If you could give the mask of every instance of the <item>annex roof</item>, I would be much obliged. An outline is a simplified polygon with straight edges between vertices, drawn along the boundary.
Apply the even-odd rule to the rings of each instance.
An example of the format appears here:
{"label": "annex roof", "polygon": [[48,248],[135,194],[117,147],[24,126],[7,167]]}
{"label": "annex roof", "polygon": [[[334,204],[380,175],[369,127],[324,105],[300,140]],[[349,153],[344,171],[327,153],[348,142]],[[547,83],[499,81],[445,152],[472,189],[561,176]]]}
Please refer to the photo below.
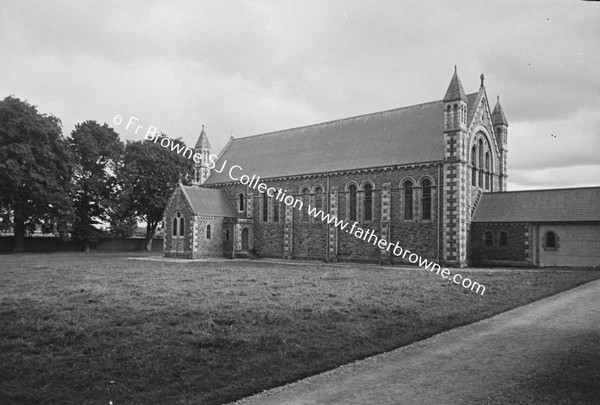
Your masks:
{"label": "annex roof", "polygon": [[600,221],[600,187],[590,187],[588,188],[577,188],[519,191],[488,193],[483,194],[472,222],[565,222]]}
{"label": "annex roof", "polygon": [[197,215],[224,217],[235,217],[237,216],[225,191],[221,189],[213,189],[194,186],[186,186],[182,185],[181,187],[185,196],[190,204],[193,212]]}
{"label": "annex roof", "polygon": [[[432,102],[307,126],[241,138],[233,139],[221,155],[216,167],[220,168],[226,159],[229,167],[236,164],[243,168],[243,173],[251,176],[255,174],[264,178],[268,178],[395,165],[439,161],[444,157],[443,130],[443,101]],[[213,172],[204,184],[216,184],[232,181],[226,169],[221,173]]]}

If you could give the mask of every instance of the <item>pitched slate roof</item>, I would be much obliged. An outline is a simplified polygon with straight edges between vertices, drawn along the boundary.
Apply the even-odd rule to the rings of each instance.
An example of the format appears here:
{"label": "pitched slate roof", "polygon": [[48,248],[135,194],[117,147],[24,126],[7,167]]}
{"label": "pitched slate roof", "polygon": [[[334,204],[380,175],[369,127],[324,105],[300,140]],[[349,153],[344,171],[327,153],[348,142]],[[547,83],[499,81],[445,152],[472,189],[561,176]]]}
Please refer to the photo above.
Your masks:
{"label": "pitched slate roof", "polygon": [[185,196],[190,204],[194,214],[199,215],[225,217],[233,217],[237,216],[225,191],[220,189],[212,189],[193,186],[185,186],[181,186]]}
{"label": "pitched slate roof", "polygon": [[600,187],[557,189],[488,193],[483,194],[472,222],[549,222],[572,221],[600,221]]}
{"label": "pitched slate roof", "polygon": [[457,71],[455,65],[455,70],[452,78],[444,98],[443,99],[444,102],[448,102],[460,100],[467,101],[467,99],[461,82],[458,76]]}
{"label": "pitched slate roof", "polygon": [[[253,173],[264,178],[317,173],[392,165],[438,161],[442,160],[444,151],[443,136],[443,103],[441,100],[412,106],[312,125],[242,138],[234,139],[222,153],[216,167],[220,168],[226,159],[229,167],[236,164],[243,168],[243,173],[252,177]],[[231,181],[227,169],[220,173],[213,172],[204,184],[213,184]]]}
{"label": "pitched slate roof", "polygon": [[202,129],[201,134],[200,134],[195,146],[195,149],[205,148],[206,149],[211,149],[211,146],[206,133],[204,129],[204,125],[202,125]]}

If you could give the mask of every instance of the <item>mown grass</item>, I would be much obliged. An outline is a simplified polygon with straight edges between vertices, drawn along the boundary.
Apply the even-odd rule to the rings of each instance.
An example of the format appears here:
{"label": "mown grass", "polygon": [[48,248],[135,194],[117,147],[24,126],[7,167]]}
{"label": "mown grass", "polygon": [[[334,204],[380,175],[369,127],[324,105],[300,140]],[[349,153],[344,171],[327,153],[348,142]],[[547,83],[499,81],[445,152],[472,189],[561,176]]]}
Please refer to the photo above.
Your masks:
{"label": "mown grass", "polygon": [[425,271],[382,268],[359,264],[331,265],[316,263],[306,266],[254,262],[224,261],[207,263],[135,261],[122,254],[29,254],[0,256],[0,403],[32,403],[163,404],[217,404],[227,402],[377,353],[383,352],[464,324],[470,323],[600,277],[600,272],[585,270],[489,270],[461,272],[488,287],[484,296],[475,294]]}

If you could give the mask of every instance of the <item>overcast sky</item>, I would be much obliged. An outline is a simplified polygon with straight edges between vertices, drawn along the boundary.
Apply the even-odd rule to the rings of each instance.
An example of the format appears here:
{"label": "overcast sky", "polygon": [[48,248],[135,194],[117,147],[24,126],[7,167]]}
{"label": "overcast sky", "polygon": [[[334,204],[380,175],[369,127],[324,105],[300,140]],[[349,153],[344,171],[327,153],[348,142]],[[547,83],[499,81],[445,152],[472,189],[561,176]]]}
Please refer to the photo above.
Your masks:
{"label": "overcast sky", "polygon": [[[0,99],[12,94],[38,106],[39,111],[60,117],[67,137],[75,124],[91,118],[112,125],[113,115],[136,116],[144,126],[153,125],[172,137],[180,137],[193,146],[204,123],[215,153],[225,145],[230,136],[241,137],[442,99],[456,65],[466,93],[478,91],[480,73],[485,73],[486,90],[493,105],[498,94],[509,122],[508,182],[509,190],[600,185],[600,3],[573,1],[411,1],[144,1],[19,1],[0,4]],[[115,127],[123,139],[144,139],[120,125]]]}

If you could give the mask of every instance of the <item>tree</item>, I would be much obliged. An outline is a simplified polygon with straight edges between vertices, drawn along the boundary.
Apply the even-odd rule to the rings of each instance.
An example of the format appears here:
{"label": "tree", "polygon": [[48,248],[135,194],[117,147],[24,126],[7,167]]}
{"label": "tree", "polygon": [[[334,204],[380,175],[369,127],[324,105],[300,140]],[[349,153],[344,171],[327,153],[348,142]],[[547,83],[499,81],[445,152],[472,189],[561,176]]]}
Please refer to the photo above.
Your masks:
{"label": "tree", "polygon": [[85,251],[89,251],[89,242],[101,233],[94,225],[109,219],[117,191],[115,187],[117,183],[116,171],[122,159],[124,145],[119,139],[119,135],[110,127],[106,123],[101,126],[95,121],[89,120],[76,125],[68,141],[73,157],[73,181],[74,189],[73,196],[74,216],[72,228],[72,236],[83,241]]}
{"label": "tree", "polygon": [[124,204],[127,208],[126,212],[146,222],[146,240],[145,249],[151,252],[151,247],[158,223],[162,221],[163,213],[170,197],[179,181],[187,183],[191,177],[193,166],[192,161],[156,143],[145,141],[128,141],[125,150],[122,170],[120,172],[120,177],[122,184]]}
{"label": "tree", "polygon": [[26,230],[31,231],[38,227],[42,227],[43,231],[65,233],[64,225],[71,213],[71,202],[69,197],[71,168],[70,163],[71,159],[66,142],[62,135],[61,122],[57,117],[39,113],[36,107],[13,96],[9,96],[0,102],[0,211],[3,215],[3,222],[12,222],[15,238],[13,252],[24,251],[24,241]]}

